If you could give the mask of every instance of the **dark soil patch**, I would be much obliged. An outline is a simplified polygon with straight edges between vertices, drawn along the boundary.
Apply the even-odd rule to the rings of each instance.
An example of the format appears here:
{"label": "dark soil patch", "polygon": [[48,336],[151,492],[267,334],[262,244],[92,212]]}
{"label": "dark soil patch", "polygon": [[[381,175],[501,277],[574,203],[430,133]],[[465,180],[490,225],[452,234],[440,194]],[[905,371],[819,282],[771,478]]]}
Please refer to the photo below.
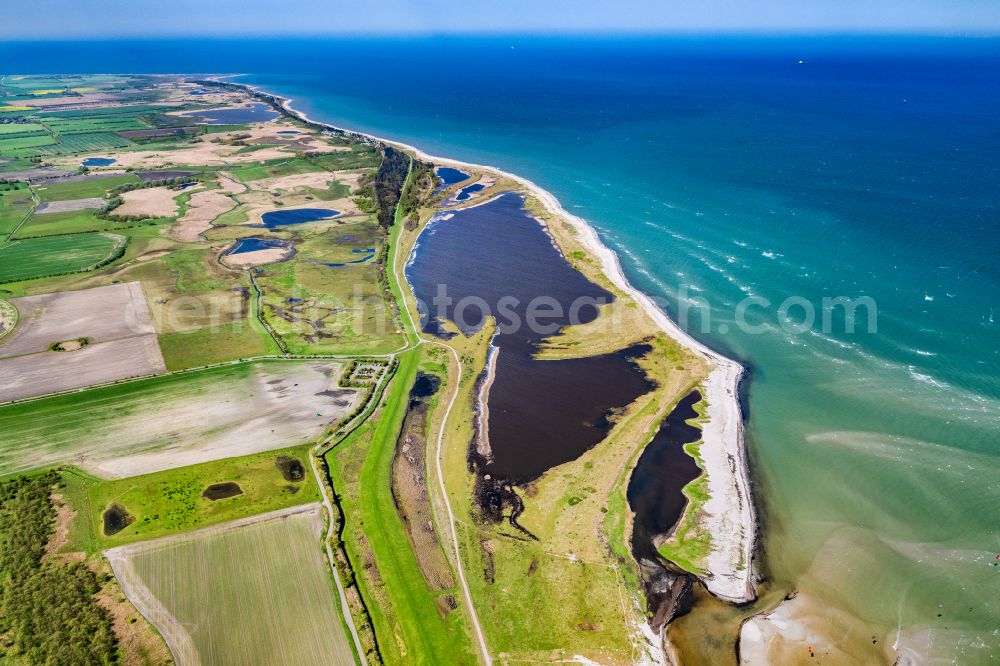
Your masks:
{"label": "dark soil patch", "polygon": [[244,494],[242,489],[236,482],[221,482],[209,486],[202,492],[202,497],[214,501],[228,498]]}
{"label": "dark soil patch", "polygon": [[281,455],[276,458],[275,464],[285,480],[292,482],[299,482],[304,479],[305,473],[303,463],[297,458],[289,456]]}
{"label": "dark soil patch", "polygon": [[103,514],[103,531],[105,536],[111,536],[120,532],[135,521],[135,517],[128,513],[124,507],[116,503],[112,503]]}

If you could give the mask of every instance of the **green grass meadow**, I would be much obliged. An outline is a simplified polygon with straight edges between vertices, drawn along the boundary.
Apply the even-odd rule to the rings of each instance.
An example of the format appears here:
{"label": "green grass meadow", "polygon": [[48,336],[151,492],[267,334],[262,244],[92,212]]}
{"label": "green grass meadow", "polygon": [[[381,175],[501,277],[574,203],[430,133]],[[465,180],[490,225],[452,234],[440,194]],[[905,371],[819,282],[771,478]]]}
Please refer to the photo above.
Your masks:
{"label": "green grass meadow", "polygon": [[[90,483],[87,505],[80,508],[72,529],[82,536],[71,539],[75,543],[85,544],[86,535],[90,535],[92,547],[81,549],[91,552],[129,543],[178,533],[318,500],[319,493],[308,463],[309,445],[214,461],[130,478]],[[134,522],[116,534],[107,537],[103,532],[102,513],[113,501],[122,506],[135,518]],[[274,463],[278,454],[300,459],[305,471],[304,480],[297,482],[286,481]],[[212,501],[201,496],[206,486],[222,482],[236,482],[243,491],[243,495]]]}

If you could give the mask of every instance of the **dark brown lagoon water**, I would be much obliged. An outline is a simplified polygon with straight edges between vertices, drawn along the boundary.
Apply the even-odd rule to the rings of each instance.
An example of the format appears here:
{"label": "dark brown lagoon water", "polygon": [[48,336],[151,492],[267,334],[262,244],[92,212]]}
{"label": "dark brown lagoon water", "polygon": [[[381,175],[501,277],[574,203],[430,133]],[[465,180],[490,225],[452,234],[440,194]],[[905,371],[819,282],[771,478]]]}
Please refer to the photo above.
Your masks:
{"label": "dark brown lagoon water", "polygon": [[683,450],[684,444],[695,442],[701,438],[701,429],[686,422],[698,415],[693,406],[703,398],[697,389],[682,399],[662,423],[655,436],[639,457],[630,479],[627,491],[629,505],[635,515],[632,538],[632,548],[637,560],[646,558],[656,561],[657,555],[653,538],[672,532],[688,501],[681,491],[686,484],[698,477],[700,470],[694,459]]}
{"label": "dark brown lagoon water", "polygon": [[[492,456],[473,460],[482,475],[514,484],[528,483],[553,467],[576,458],[604,438],[611,426],[608,417],[653,387],[633,360],[650,349],[642,344],[619,352],[582,359],[540,360],[532,358],[539,342],[572,321],[569,307],[580,299],[588,299],[578,310],[577,323],[591,322],[597,315],[596,302],[611,302],[613,296],[581,275],[562,257],[538,222],[525,213],[521,196],[508,193],[479,206],[456,212],[453,217],[432,222],[424,232],[405,273],[419,301],[429,305],[422,312],[421,326],[425,332],[442,335],[441,320],[452,320],[465,334],[478,330],[484,322],[483,311],[497,315],[498,331],[493,343],[498,349],[494,380],[489,395],[488,433]],[[553,315],[537,321],[542,327],[527,326],[529,307],[542,298]],[[446,293],[448,300],[434,298]]]}

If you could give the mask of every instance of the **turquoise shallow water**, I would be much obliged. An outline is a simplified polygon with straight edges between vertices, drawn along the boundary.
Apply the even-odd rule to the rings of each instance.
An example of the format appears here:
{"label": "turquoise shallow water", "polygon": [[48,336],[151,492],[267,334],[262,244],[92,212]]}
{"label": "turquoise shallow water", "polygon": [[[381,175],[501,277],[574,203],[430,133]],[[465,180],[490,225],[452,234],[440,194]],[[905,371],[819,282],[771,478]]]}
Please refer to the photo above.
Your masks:
{"label": "turquoise shallow water", "polygon": [[[572,40],[493,38],[466,40],[133,43],[75,46],[73,62],[93,71],[255,71],[243,80],[295,98],[297,107],[322,120],[406,141],[433,153],[496,165],[529,177],[557,195],[567,209],[588,219],[619,254],[630,279],[679,318],[687,302],[692,333],[750,365],[749,432],[757,492],[763,510],[767,571],[779,586],[804,590],[894,639],[971,664],[1000,658],[996,508],[1000,502],[1000,327],[1000,271],[996,262],[1000,241],[1000,43],[996,40]],[[878,310],[875,331],[863,316],[852,334],[839,316],[822,326],[823,297],[871,298]],[[16,52],[0,47],[10,70],[65,69],[58,47],[35,45]],[[782,303],[796,324],[811,307],[818,320],[800,332],[782,321]],[[740,327],[736,308],[750,296],[754,301]]]}

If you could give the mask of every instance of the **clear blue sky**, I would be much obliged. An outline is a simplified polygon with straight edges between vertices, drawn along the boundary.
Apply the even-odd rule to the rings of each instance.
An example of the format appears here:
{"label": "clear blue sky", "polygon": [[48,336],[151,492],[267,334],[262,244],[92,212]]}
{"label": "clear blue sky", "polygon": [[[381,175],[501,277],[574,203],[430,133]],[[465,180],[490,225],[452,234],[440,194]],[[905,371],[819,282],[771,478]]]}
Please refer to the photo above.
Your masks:
{"label": "clear blue sky", "polygon": [[225,35],[230,36],[266,35],[497,33],[652,32],[819,32],[1000,33],[1000,0],[498,0],[494,3],[481,0],[15,0],[5,3],[0,24],[0,40],[15,39]]}

